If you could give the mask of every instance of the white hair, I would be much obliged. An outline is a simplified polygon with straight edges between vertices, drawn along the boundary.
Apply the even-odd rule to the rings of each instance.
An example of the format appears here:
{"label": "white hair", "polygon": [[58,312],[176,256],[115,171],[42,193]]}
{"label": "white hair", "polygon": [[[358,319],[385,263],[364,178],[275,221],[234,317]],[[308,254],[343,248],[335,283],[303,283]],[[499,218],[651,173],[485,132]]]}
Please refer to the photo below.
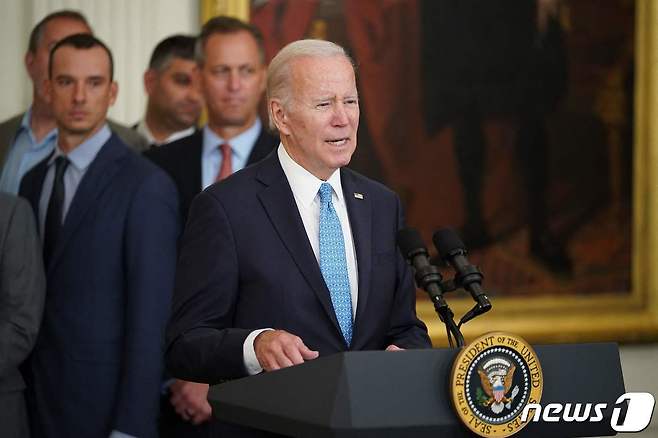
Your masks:
{"label": "white hair", "polygon": [[272,60],[269,65],[267,73],[267,82],[266,93],[268,105],[269,125],[270,129],[276,130],[270,103],[272,99],[280,100],[283,106],[287,107],[291,96],[290,85],[291,74],[290,73],[290,65],[295,59],[307,57],[326,57],[343,56],[354,68],[354,63],[352,59],[346,52],[344,48],[332,42],[323,40],[313,39],[305,39],[292,42],[284,47]]}

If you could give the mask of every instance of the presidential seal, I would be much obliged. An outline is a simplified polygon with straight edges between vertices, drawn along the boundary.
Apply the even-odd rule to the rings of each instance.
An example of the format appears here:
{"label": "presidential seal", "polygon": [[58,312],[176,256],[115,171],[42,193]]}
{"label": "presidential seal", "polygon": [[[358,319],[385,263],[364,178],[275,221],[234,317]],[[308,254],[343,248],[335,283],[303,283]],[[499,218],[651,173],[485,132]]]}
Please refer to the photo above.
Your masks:
{"label": "presidential seal", "polygon": [[540,403],[543,386],[543,375],[537,355],[530,345],[520,337],[501,332],[495,332],[484,335],[463,348],[457,356],[453,365],[451,376],[451,398],[458,417],[473,432],[482,437],[507,437],[515,434],[525,426],[527,422],[521,422],[520,417],[524,407],[529,403]]}

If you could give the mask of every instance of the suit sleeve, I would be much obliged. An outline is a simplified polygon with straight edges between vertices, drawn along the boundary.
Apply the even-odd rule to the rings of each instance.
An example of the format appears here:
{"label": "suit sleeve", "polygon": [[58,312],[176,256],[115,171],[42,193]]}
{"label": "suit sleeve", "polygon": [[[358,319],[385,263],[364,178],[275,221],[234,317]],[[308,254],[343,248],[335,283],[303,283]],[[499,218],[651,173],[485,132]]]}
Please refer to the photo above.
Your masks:
{"label": "suit sleeve", "polygon": [[124,234],[125,285],[126,302],[121,373],[115,409],[115,420],[112,429],[129,435],[143,437],[158,436],[156,428],[161,386],[163,379],[164,330],[169,313],[174,279],[177,245],[180,228],[178,210],[177,194],[173,182],[158,168],[136,188],[126,219],[126,230]]}
{"label": "suit sleeve", "polygon": [[0,231],[0,242],[5,242],[0,251],[0,378],[22,363],[28,355],[34,345],[42,317],[45,299],[45,277],[39,240],[36,229],[34,216],[28,203],[19,198],[9,216],[7,228]]}
{"label": "suit sleeve", "polygon": [[251,330],[233,328],[234,314],[238,296],[238,258],[231,227],[223,206],[219,200],[206,191],[198,195],[193,201],[182,242],[180,257],[178,263],[171,319],[167,331],[167,344],[166,361],[168,370],[177,378],[214,384],[224,379],[247,376],[243,360],[243,344]]}
{"label": "suit sleeve", "polygon": [[[402,348],[430,348],[431,344],[425,324],[416,316],[416,291],[410,266],[406,263],[401,254],[400,251],[396,251],[396,268],[398,280],[391,317],[391,323],[388,335],[389,339],[389,344],[394,344]],[[397,224],[397,230],[404,228],[404,220],[402,208],[400,204],[399,198],[396,197],[398,217]]]}

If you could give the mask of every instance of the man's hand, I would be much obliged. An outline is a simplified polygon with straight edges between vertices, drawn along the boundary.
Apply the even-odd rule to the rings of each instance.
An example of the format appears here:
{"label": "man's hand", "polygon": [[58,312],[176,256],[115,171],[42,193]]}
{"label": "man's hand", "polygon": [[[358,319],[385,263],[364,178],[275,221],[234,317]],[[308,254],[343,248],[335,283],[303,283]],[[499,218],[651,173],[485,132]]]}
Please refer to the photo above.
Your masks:
{"label": "man's hand", "polygon": [[261,333],[254,339],[254,349],[259,363],[265,371],[271,371],[290,366],[304,363],[305,360],[311,360],[319,357],[319,352],[311,350],[303,343],[302,339],[283,330],[269,330]]}
{"label": "man's hand", "polygon": [[404,351],[405,349],[399,347],[393,344],[391,344],[384,350],[387,351]]}
{"label": "man's hand", "polygon": [[212,409],[207,399],[209,388],[208,384],[184,381],[176,379],[170,387],[171,396],[170,401],[177,413],[185,420],[197,425],[211,418]]}

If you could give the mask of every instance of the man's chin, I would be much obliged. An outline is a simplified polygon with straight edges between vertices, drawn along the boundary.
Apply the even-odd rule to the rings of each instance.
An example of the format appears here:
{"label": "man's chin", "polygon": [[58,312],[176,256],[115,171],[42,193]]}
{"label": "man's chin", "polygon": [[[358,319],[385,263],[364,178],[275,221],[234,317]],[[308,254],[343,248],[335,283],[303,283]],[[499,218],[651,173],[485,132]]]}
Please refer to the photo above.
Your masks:
{"label": "man's chin", "polygon": [[65,132],[71,135],[85,135],[91,132],[94,128],[94,126],[86,124],[85,125],[73,124],[64,124],[60,126],[60,130]]}
{"label": "man's chin", "polygon": [[245,125],[249,120],[249,116],[237,115],[234,116],[230,115],[228,116],[224,116],[220,118],[220,125],[228,127],[241,127]]}
{"label": "man's chin", "polygon": [[198,124],[199,116],[195,117],[189,116],[191,117],[181,117],[176,120],[175,120],[174,124],[176,128],[177,131],[181,131],[193,126],[197,126]]}

